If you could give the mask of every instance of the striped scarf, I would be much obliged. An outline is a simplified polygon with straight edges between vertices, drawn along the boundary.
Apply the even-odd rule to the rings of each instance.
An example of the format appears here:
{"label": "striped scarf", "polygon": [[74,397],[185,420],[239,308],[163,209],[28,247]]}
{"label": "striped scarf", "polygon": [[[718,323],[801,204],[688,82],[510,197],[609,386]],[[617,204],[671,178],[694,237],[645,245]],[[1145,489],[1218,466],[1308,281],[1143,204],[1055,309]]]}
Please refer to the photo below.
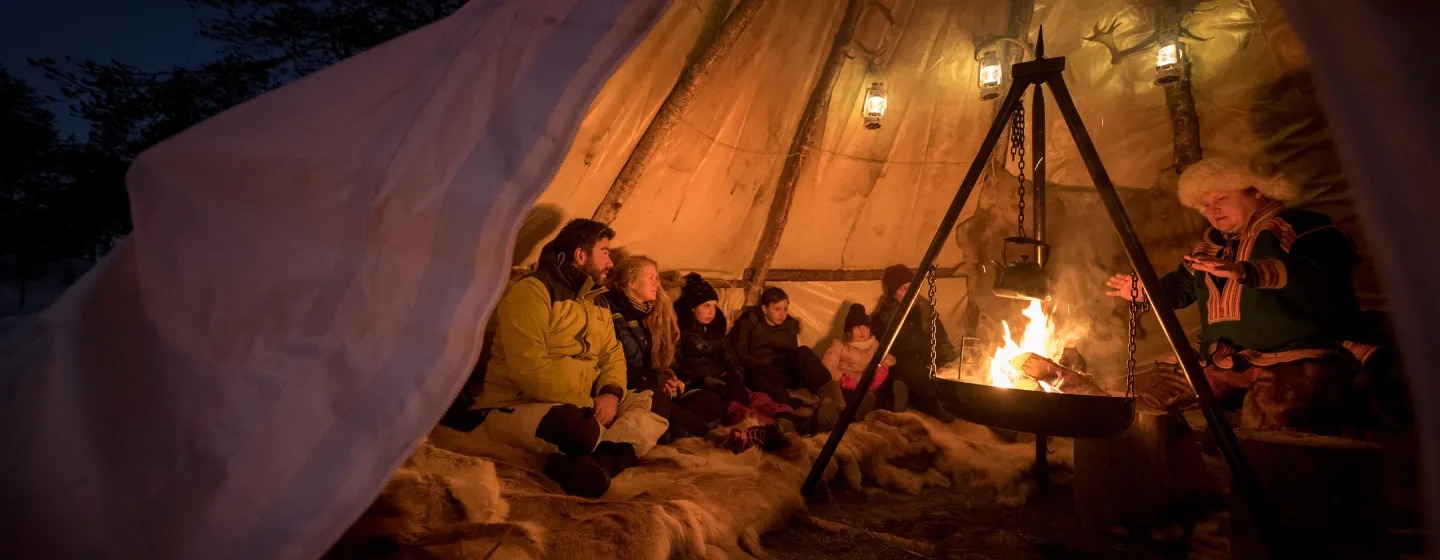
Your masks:
{"label": "striped scarf", "polygon": [[635,297],[629,290],[625,290],[625,294],[634,309],[644,315],[648,315],[654,310],[655,301],[643,301]]}

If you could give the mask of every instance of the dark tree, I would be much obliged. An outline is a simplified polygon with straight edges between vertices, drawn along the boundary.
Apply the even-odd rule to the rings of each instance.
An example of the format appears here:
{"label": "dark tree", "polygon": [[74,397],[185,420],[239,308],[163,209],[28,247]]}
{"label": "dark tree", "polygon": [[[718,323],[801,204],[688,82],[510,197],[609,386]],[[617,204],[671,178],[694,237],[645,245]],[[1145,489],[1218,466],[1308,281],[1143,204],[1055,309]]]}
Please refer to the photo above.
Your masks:
{"label": "dark tree", "polygon": [[464,4],[465,0],[363,0],[341,1],[287,0],[189,0],[190,6],[210,8],[222,14],[202,23],[200,34],[221,44],[228,54],[251,60],[268,60],[281,63],[292,77],[305,75],[449,15]]}
{"label": "dark tree", "polygon": [[[130,229],[124,174],[129,164],[143,150],[211,116],[293,80],[453,13],[464,0],[190,0],[191,6],[219,14],[201,22],[197,33],[218,43],[220,56],[198,67],[155,72],[114,60],[107,62],[42,59],[30,61],[60,86],[63,99],[70,102],[74,114],[90,124],[87,142],[75,146],[55,139],[53,115],[43,110],[43,101],[22,83],[6,75],[3,82],[6,114],[1,192],[0,201],[27,199],[28,210],[0,209],[0,218],[17,217],[53,225],[48,229],[7,218],[3,226],[23,231],[25,236],[3,235],[0,242],[24,246],[37,255],[97,259]],[[15,251],[14,247],[2,247],[0,255]],[[28,172],[23,182],[10,177]]]}
{"label": "dark tree", "polygon": [[44,101],[32,88],[0,66],[0,255],[11,263],[12,274],[18,278],[20,289],[20,305],[24,306],[27,285],[33,274],[60,250],[55,223],[57,200],[63,190],[62,179],[58,172],[66,147],[57,134],[53,114],[44,108]]}

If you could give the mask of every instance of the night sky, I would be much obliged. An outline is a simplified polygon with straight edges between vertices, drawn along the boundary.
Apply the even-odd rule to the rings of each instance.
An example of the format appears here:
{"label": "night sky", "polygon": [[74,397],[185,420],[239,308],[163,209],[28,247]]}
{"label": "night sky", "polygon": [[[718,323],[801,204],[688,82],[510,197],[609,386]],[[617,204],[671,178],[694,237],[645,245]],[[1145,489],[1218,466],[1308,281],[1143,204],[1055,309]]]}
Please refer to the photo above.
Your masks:
{"label": "night sky", "polygon": [[[196,34],[202,13],[191,9],[184,0],[0,0],[0,64],[44,93],[59,95],[58,91],[43,74],[26,63],[26,59],[50,56],[60,62],[67,55],[77,60],[90,59],[101,61],[114,59],[152,71],[197,64],[214,54],[214,45]],[[63,133],[83,134],[85,123],[69,116],[69,111],[62,103],[49,107],[57,116]]]}

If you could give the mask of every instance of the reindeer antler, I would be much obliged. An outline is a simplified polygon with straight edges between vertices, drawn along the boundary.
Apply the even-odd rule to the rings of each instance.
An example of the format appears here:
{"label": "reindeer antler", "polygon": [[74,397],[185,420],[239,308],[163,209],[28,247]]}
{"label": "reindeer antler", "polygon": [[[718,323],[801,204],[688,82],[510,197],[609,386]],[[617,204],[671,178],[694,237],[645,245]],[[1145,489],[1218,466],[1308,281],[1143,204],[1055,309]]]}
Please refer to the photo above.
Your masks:
{"label": "reindeer antler", "polygon": [[1111,54],[1111,64],[1118,64],[1125,58],[1134,54],[1144,51],[1157,43],[1159,39],[1158,32],[1152,34],[1140,43],[1124,49],[1119,48],[1113,33],[1119,27],[1119,21],[1115,20],[1103,28],[1098,22],[1094,25],[1092,34],[1083,38],[1084,40],[1101,44],[1107,48]]}

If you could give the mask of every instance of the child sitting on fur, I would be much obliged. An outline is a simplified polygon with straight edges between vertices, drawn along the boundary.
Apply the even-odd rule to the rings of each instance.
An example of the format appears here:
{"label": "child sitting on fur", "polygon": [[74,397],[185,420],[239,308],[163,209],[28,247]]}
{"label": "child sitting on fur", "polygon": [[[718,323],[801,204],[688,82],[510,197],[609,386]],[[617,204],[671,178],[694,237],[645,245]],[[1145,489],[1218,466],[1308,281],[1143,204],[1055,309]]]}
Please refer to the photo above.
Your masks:
{"label": "child sitting on fur", "polygon": [[[854,398],[857,391],[857,386],[866,368],[879,348],[879,341],[873,335],[869,326],[869,320],[865,307],[859,303],[851,305],[846,316],[842,338],[834,342],[827,350],[822,360],[834,379],[841,385],[847,401]],[[873,406],[875,401],[874,391],[878,390],[888,376],[888,367],[895,363],[894,357],[886,355],[878,366],[876,376],[868,390],[863,391],[863,402],[856,418],[863,418]]]}
{"label": "child sitting on fur", "polygon": [[[759,421],[759,425],[733,430],[723,444],[737,453],[757,444],[768,450],[784,444],[781,432],[794,432],[806,422],[789,405],[776,402],[764,393],[751,391],[746,388],[744,374],[726,338],[727,320],[718,303],[718,293],[697,273],[685,275],[681,294],[674,304],[680,327],[679,359],[675,368],[677,376],[692,390],[708,390],[720,394],[727,402],[723,420],[726,425],[738,425],[750,417]],[[679,401],[683,407],[688,398],[683,396]]]}

